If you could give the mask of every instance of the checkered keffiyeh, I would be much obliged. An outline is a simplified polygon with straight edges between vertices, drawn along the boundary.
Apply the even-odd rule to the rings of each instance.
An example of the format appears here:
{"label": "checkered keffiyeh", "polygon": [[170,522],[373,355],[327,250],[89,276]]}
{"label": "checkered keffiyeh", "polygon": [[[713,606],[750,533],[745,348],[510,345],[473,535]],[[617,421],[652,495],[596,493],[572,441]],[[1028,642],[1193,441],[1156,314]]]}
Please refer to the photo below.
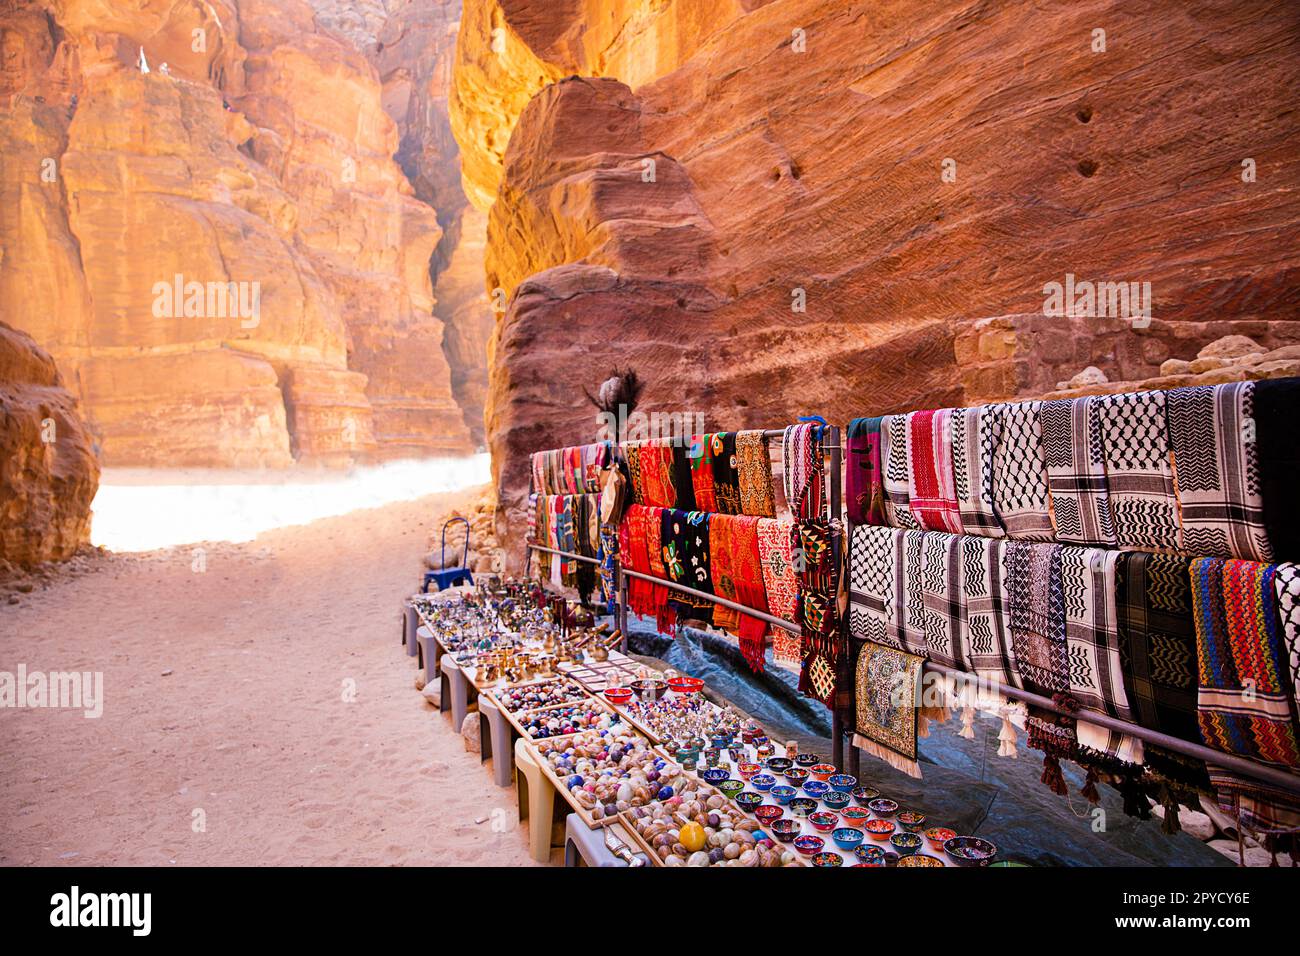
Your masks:
{"label": "checkered keffiyeh", "polygon": [[970,668],[976,675],[1020,688],[1021,682],[1010,637],[1006,628],[1006,602],[1003,575],[1003,555],[1005,541],[966,535],[959,538],[961,551],[961,588],[967,631],[967,652]]}
{"label": "checkered keffiyeh", "polygon": [[1069,692],[1084,708],[1100,712],[1121,720],[1131,721],[1132,716],[1124,686],[1118,641],[1115,579],[1116,551],[1067,545],[1061,547],[1061,584],[1065,610],[1067,648],[1069,657]]}
{"label": "checkered keffiyeh", "polygon": [[1236,382],[1218,385],[1177,388],[1166,393],[1166,409],[1170,444],[1173,448],[1175,477],[1185,549],[1198,555],[1244,558],[1268,562],[1273,556],[1264,522],[1257,456],[1257,443],[1247,430],[1254,422],[1254,382]]}
{"label": "checkered keffiyeh", "polygon": [[1003,405],[987,405],[953,410],[951,421],[953,476],[962,530],[968,534],[1002,538],[1005,532],[996,511],[993,493],[993,464],[1002,429]]}
{"label": "checkered keffiyeh", "polygon": [[1274,580],[1282,634],[1285,647],[1289,678],[1294,688],[1295,699],[1300,705],[1300,566],[1289,563],[1277,564]]}
{"label": "checkered keffiyeh", "polygon": [[898,572],[902,567],[903,530],[869,525],[857,525],[852,530],[849,553],[849,617],[850,633],[856,638],[903,650],[901,611],[904,606],[902,598],[902,579]]}
{"label": "checkered keffiyeh", "polygon": [[901,619],[904,650],[921,657],[928,656],[929,648],[925,628],[926,617],[924,579],[925,573],[925,532],[910,530],[903,534],[902,574],[901,578],[902,590]]}
{"label": "checkered keffiyeh", "polygon": [[907,416],[909,435],[908,480],[909,508],[924,530],[960,533],[962,529],[953,474],[953,460],[952,409],[915,411]]}
{"label": "checkered keffiyeh", "polygon": [[892,526],[908,529],[919,529],[919,523],[909,508],[909,431],[906,415],[890,415],[883,418],[881,426],[881,457],[884,473],[883,480],[885,497],[884,506],[887,523]]}
{"label": "checkered keffiyeh", "polygon": [[921,588],[922,592],[922,626],[929,658],[958,670],[965,671],[969,669],[966,647],[965,609],[962,600],[960,548],[960,536],[939,532],[927,532],[924,536]]}
{"label": "checkered keffiyeh", "polygon": [[1167,435],[1165,392],[1154,391],[1097,396],[1096,405],[1106,462],[1107,485],[1118,546],[1182,551],[1182,544]]}
{"label": "checkered keffiyeh", "polygon": [[1016,665],[1026,689],[1046,696],[1068,692],[1070,682],[1067,628],[1062,580],[1061,545],[1008,541],[1004,549],[1004,580],[1006,584],[1006,620],[1016,658]]}
{"label": "checkered keffiyeh", "polygon": [[1049,495],[1046,469],[1044,465],[1040,413],[1042,402],[1033,401],[1003,405],[1002,414],[1002,430],[994,455],[993,479],[993,497],[997,514],[1001,519],[1008,537],[1026,540],[1050,541],[1053,537],[1053,528],[1048,508]]}
{"label": "checkered keffiyeh", "polygon": [[1115,546],[1116,540],[1107,489],[1105,463],[1096,404],[1092,397],[1044,402],[1040,411],[1045,462],[1057,540],[1070,543]]}

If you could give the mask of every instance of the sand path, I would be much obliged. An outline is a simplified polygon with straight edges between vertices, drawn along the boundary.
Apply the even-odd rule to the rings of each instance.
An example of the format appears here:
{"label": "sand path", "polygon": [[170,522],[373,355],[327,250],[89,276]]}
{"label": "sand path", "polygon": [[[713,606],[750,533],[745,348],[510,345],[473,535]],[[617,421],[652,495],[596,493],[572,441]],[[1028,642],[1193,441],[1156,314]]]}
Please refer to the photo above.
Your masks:
{"label": "sand path", "polygon": [[17,605],[0,607],[0,669],[103,671],[105,706],[99,720],[61,709],[0,709],[0,864],[226,865],[365,864],[528,865],[524,831],[518,827],[513,791],[495,787],[486,768],[414,688],[414,666],[399,647],[398,603],[414,587],[432,516],[479,493],[478,489],[430,497],[271,532],[248,544],[208,546],[205,571],[194,572],[192,549],[108,558],[92,573],[58,578]]}

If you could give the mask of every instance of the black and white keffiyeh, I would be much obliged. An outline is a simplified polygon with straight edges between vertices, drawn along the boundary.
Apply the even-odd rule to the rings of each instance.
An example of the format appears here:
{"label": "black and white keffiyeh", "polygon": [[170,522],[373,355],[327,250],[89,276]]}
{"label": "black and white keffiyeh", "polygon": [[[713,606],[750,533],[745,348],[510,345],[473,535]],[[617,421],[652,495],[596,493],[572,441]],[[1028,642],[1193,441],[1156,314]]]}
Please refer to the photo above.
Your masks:
{"label": "black and white keffiyeh", "polygon": [[1286,652],[1290,683],[1294,689],[1294,700],[1300,705],[1300,564],[1282,563],[1276,566],[1274,581],[1284,647]]}
{"label": "black and white keffiyeh", "polygon": [[1118,546],[1182,551],[1182,545],[1167,434],[1165,393],[1159,391],[1098,396],[1096,404],[1106,461],[1107,486]]}
{"label": "black and white keffiyeh", "polygon": [[897,571],[902,568],[903,530],[881,526],[859,525],[853,528],[850,545],[849,566],[849,614],[850,632],[856,638],[899,649],[903,649],[901,611],[904,605],[901,588],[903,583]]}
{"label": "black and white keffiyeh", "polygon": [[924,551],[922,581],[923,628],[929,658],[958,670],[969,670],[965,646],[966,627],[961,585],[960,536],[944,532],[926,532],[924,536]]}
{"label": "black and white keffiyeh", "polygon": [[1014,652],[1005,624],[1005,587],[1003,579],[1003,555],[1005,541],[963,534],[960,539],[962,571],[961,588],[967,632],[967,654],[971,670],[979,677],[1021,688]]}
{"label": "black and white keffiyeh", "polygon": [[1025,540],[1052,540],[1053,530],[1048,505],[1047,475],[1043,460],[1042,435],[1040,416],[1042,402],[1032,401],[1002,405],[1002,430],[994,455],[994,474],[993,497],[996,510],[1009,537]]}
{"label": "black and white keffiyeh", "polygon": [[881,457],[884,474],[885,507],[886,519],[889,525],[908,529],[919,529],[920,525],[911,512],[909,504],[909,475],[910,459],[909,432],[906,414],[884,416],[881,426]]}
{"label": "black and white keffiyeh", "polygon": [[994,457],[1002,430],[1002,404],[953,409],[951,422],[953,469],[955,486],[962,529],[967,534],[1002,538],[1004,530],[995,508],[993,493],[993,475]]}
{"label": "black and white keffiyeh", "polygon": [[1092,396],[1073,400],[1044,401],[1040,412],[1045,462],[1057,540],[1070,543],[1114,546],[1116,542],[1107,489],[1105,463],[1095,400]]}
{"label": "black and white keffiyeh", "polygon": [[1272,553],[1264,521],[1255,436],[1247,432],[1254,424],[1254,382],[1235,382],[1223,384],[1177,388],[1166,392],[1166,410],[1170,445],[1173,450],[1176,487],[1185,549],[1198,555],[1271,561]]}
{"label": "black and white keffiyeh", "polygon": [[1115,572],[1119,551],[1066,545],[1061,547],[1061,584],[1065,609],[1066,637],[1069,662],[1069,693],[1086,709],[1098,711],[1123,720],[1131,720],[1132,716],[1124,685],[1118,634]]}
{"label": "black and white keffiyeh", "polygon": [[928,645],[925,628],[926,617],[924,580],[925,568],[925,533],[918,530],[906,530],[903,535],[902,548],[903,552],[902,571],[902,634],[904,649],[913,654],[923,657],[928,656]]}

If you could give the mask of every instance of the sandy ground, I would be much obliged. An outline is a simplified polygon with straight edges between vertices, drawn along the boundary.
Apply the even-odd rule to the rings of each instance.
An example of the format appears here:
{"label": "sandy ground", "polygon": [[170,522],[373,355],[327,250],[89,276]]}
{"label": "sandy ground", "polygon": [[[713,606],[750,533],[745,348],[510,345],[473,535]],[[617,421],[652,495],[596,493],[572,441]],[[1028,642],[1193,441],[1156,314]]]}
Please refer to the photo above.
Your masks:
{"label": "sandy ground", "polygon": [[482,492],[472,488],[269,532],[247,544],[205,546],[206,571],[195,571],[193,548],[103,559],[88,573],[57,575],[14,605],[0,605],[0,671],[103,671],[105,705],[100,719],[61,709],[0,709],[0,865],[231,865],[366,864],[527,865],[526,830],[519,827],[513,791],[494,787],[488,768],[414,688],[415,665],[400,649],[399,603],[415,586],[433,516]]}

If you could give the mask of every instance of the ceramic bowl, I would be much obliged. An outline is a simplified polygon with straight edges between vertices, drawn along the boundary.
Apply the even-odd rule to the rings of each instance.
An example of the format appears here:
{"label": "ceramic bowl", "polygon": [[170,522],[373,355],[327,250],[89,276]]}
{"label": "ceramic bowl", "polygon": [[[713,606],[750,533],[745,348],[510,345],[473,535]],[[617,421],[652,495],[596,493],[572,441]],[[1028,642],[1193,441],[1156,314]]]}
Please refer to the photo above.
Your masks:
{"label": "ceramic bowl", "polygon": [[854,788],[850,793],[855,802],[860,806],[867,807],[871,801],[876,799],[880,796],[880,792],[876,788],[867,786]]}
{"label": "ceramic bowl", "polygon": [[781,842],[788,843],[795,839],[800,833],[802,828],[799,821],[790,819],[778,819],[768,825],[768,830]]}
{"label": "ceramic bowl", "polygon": [[630,687],[638,696],[645,700],[655,701],[664,696],[668,688],[667,683],[661,679],[647,678],[631,682]]}
{"label": "ceramic bowl", "polygon": [[924,831],[924,835],[927,840],[935,850],[942,850],[945,842],[957,836],[956,832],[948,828],[942,827],[933,827]]}
{"label": "ceramic bowl", "polygon": [[956,836],[944,842],[943,850],[957,866],[971,867],[986,866],[992,861],[997,852],[997,847],[990,841],[975,836]]}
{"label": "ceramic bowl", "polygon": [[855,848],[853,852],[860,865],[884,867],[886,863],[886,855],[884,849],[878,846],[867,844],[862,844]]}
{"label": "ceramic bowl", "polygon": [[838,826],[839,820],[836,814],[823,811],[811,813],[807,818],[810,825],[815,829],[821,832],[830,832]]}
{"label": "ceramic bowl", "polygon": [[781,774],[785,773],[793,767],[793,761],[785,757],[773,756],[766,761],[766,769],[772,773]]}
{"label": "ceramic bowl", "polygon": [[775,747],[769,742],[757,745],[755,751],[757,756],[761,761],[771,757],[775,754]]}
{"label": "ceramic bowl", "polygon": [[616,705],[623,705],[628,703],[633,697],[633,692],[631,688],[625,687],[616,687],[612,688],[608,688],[604,691],[604,695],[607,700]]}
{"label": "ceramic bowl", "polygon": [[910,856],[915,853],[921,848],[924,839],[918,834],[904,831],[895,833],[890,837],[890,843],[893,849],[902,857]]}
{"label": "ceramic bowl", "polygon": [[841,850],[852,850],[862,843],[865,837],[861,830],[849,827],[838,827],[832,831],[832,840]]}
{"label": "ceramic bowl", "polygon": [[761,794],[750,792],[742,792],[735,795],[734,799],[739,806],[748,811],[752,811],[762,804],[762,798]]}
{"label": "ceramic bowl", "polygon": [[813,855],[811,859],[813,867],[826,868],[833,868],[843,866],[843,859],[839,854],[830,852],[821,852]]}
{"label": "ceramic bowl", "polygon": [[761,771],[761,766],[756,763],[743,762],[737,765],[737,772],[742,780],[749,780]]}
{"label": "ceramic bowl", "polygon": [[674,692],[681,695],[690,695],[698,693],[703,687],[704,683],[702,679],[685,676],[676,676],[667,681],[668,688]]}
{"label": "ceramic bowl", "polygon": [[871,801],[867,804],[868,808],[879,817],[885,818],[890,817],[898,810],[898,802],[887,798],[878,798]]}
{"label": "ceramic bowl", "polygon": [[836,767],[828,763],[819,763],[808,768],[813,778],[820,781],[827,781],[830,776],[836,773]]}
{"label": "ceramic bowl", "polygon": [[784,771],[784,775],[787,781],[795,786],[799,786],[804,783],[809,779],[809,771],[799,768],[791,768]]}
{"label": "ceramic bowl", "polygon": [[846,794],[850,794],[856,788],[857,782],[857,778],[848,774],[832,774],[828,780],[833,790]]}
{"label": "ceramic bowl", "polygon": [[840,811],[844,809],[849,803],[849,795],[831,791],[824,794],[821,798],[822,802],[829,810]]}
{"label": "ceramic bowl", "polygon": [[944,867],[942,861],[934,857],[923,855],[915,854],[910,856],[901,858],[898,861],[897,866],[901,868],[929,868]]}
{"label": "ceramic bowl", "polygon": [[727,779],[717,784],[717,788],[727,796],[733,799],[744,790],[744,784],[742,781]]}
{"label": "ceramic bowl", "polygon": [[797,753],[794,759],[796,765],[805,769],[822,762],[820,755],[809,753]]}
{"label": "ceramic bowl", "polygon": [[846,826],[861,829],[866,821],[870,818],[870,812],[864,808],[858,807],[852,807],[841,810],[841,817]]}
{"label": "ceramic bowl", "polygon": [[707,768],[699,774],[706,782],[716,785],[729,778],[729,770],[722,768]]}
{"label": "ceramic bowl", "polygon": [[889,820],[874,820],[869,820],[864,823],[864,830],[873,840],[883,841],[889,838],[893,833],[895,829],[895,824]]}
{"label": "ceramic bowl", "polygon": [[818,803],[816,800],[806,797],[796,797],[790,801],[789,806],[791,812],[799,817],[806,817],[817,809]]}
{"label": "ceramic bowl", "polygon": [[793,842],[796,849],[801,853],[806,855],[810,855],[818,853],[822,851],[825,845],[825,841],[820,837],[812,834],[804,834],[795,838]]}
{"label": "ceramic bowl", "polygon": [[901,810],[896,814],[896,819],[903,829],[912,832],[920,832],[925,827],[926,816],[918,811],[912,810]]}
{"label": "ceramic bowl", "polygon": [[803,784],[803,791],[809,796],[819,799],[831,791],[829,784],[823,781],[810,780]]}
{"label": "ceramic bowl", "polygon": [[764,825],[768,825],[774,821],[783,818],[784,812],[781,807],[773,805],[761,805],[756,807],[753,812],[755,817],[761,821]]}
{"label": "ceramic bowl", "polygon": [[776,785],[776,779],[773,775],[765,773],[760,773],[752,777],[749,782],[755,789],[765,793],[769,791]]}
{"label": "ceramic bowl", "polygon": [[797,795],[798,791],[794,787],[786,785],[779,785],[771,788],[770,794],[782,804],[788,804]]}

